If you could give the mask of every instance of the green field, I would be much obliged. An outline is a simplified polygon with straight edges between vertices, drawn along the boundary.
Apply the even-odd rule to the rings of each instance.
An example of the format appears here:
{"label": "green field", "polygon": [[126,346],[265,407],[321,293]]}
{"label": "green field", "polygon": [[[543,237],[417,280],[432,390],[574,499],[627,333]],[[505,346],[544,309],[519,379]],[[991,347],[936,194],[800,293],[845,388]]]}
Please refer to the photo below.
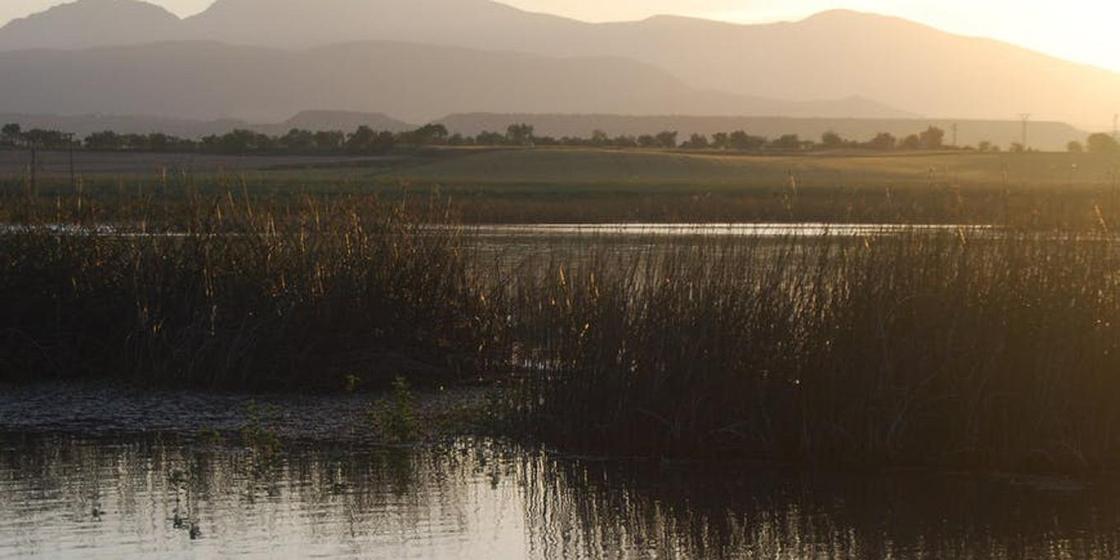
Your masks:
{"label": "green field", "polygon": [[[76,174],[89,189],[173,192],[244,189],[267,195],[312,194],[376,194],[389,198],[439,195],[448,198],[461,219],[472,222],[722,222],[797,221],[929,223],[994,223],[1049,227],[1109,223],[1120,214],[1120,157],[1096,154],[936,152],[888,153],[854,152],[772,155],[677,151],[564,148],[446,148],[396,153],[379,158],[233,157],[192,160],[188,169],[183,156],[84,153]],[[58,194],[72,188],[69,175],[56,157],[52,168],[38,177],[39,191]],[[29,182],[17,159],[5,168],[9,192],[17,192]]]}
{"label": "green field", "polygon": [[734,222],[789,221],[938,223],[991,223],[1043,227],[1094,225],[1120,215],[1117,184],[1120,159],[1092,154],[1042,153],[1016,154],[940,153],[880,154],[852,153],[765,156],[674,152],[573,149],[534,149],[479,152],[365,174],[359,169],[329,171],[347,184],[390,190],[405,186],[424,192],[436,187],[459,202],[468,221],[535,222],[651,221],[656,222]]}
{"label": "green field", "polygon": [[848,153],[781,156],[733,155],[706,153],[577,149],[534,149],[524,150],[489,151],[436,161],[428,164],[371,174],[377,180],[398,179],[423,184],[439,184],[451,186],[550,187],[584,189],[588,187],[722,189],[786,187],[792,174],[800,186],[811,188],[846,187],[918,187],[948,183],[969,187],[987,187],[1007,184],[1017,187],[1098,186],[1111,184],[1120,165],[1119,158],[1088,154],[1046,153],[1017,154],[925,153],[874,155]]}
{"label": "green field", "polygon": [[[242,175],[254,182],[323,184],[336,183],[393,184],[403,180],[418,185],[469,187],[586,188],[590,187],[724,189],[786,187],[792,174],[802,187],[922,187],[946,182],[966,187],[1012,186],[1017,187],[1095,186],[1113,183],[1120,168],[1120,155],[1058,153],[898,152],[885,153],[850,151],[773,155],[667,150],[564,148],[432,148],[373,157],[238,156],[86,152],[77,154],[76,173],[89,179],[112,177],[150,180],[165,173],[191,172],[199,176]],[[40,153],[41,179],[69,179],[68,155],[61,152]],[[29,158],[24,152],[0,151],[0,175],[12,180],[26,177]]]}

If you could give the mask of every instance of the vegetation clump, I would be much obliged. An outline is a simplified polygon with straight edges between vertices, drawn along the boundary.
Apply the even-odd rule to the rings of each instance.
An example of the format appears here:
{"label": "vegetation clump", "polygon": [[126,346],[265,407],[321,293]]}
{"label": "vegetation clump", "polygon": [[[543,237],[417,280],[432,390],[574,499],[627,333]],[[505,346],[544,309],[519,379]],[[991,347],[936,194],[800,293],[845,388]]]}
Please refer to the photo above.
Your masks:
{"label": "vegetation clump", "polygon": [[584,452],[724,461],[733,460],[867,466],[908,465],[1073,471],[1118,468],[1120,404],[1116,372],[1120,370],[1120,258],[1109,240],[1077,236],[971,232],[950,235],[917,232],[856,240],[830,236],[809,240],[708,241],[664,249],[627,264],[606,253],[546,265],[547,272],[521,280],[513,299],[528,354],[516,402],[519,417],[547,442]]}
{"label": "vegetation clump", "polygon": [[373,420],[380,433],[388,443],[401,444],[412,443],[420,437],[420,429],[416,413],[416,401],[408,382],[404,377],[397,377],[393,382],[390,397],[385,401],[379,403],[373,414]]}
{"label": "vegetation clump", "polygon": [[349,375],[358,375],[372,386],[386,386],[400,373],[430,383],[476,378],[498,368],[498,319],[467,278],[468,257],[456,227],[429,228],[399,205],[390,206],[373,199],[306,199],[271,204],[228,194],[164,206],[145,196],[117,201],[111,219],[104,219],[96,203],[68,200],[52,210],[12,197],[2,203],[18,207],[19,225],[4,231],[0,250],[0,378],[8,381],[99,376],[210,388],[269,389],[338,389]]}

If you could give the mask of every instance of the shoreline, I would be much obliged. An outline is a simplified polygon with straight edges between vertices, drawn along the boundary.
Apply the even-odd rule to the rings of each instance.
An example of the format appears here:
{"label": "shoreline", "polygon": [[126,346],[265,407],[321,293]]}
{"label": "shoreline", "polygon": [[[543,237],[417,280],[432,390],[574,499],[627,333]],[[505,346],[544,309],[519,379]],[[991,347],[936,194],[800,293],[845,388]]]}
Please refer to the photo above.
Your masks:
{"label": "shoreline", "polygon": [[[391,392],[303,395],[279,393],[222,393],[188,389],[151,388],[110,381],[84,381],[72,383],[52,381],[24,385],[0,384],[0,435],[62,435],[85,439],[167,436],[203,443],[217,436],[219,445],[236,444],[245,428],[263,428],[279,440],[294,447],[348,445],[370,448],[419,448],[467,438],[509,437],[493,430],[492,401],[501,390],[495,387],[466,386],[416,392],[414,416],[420,430],[414,441],[395,442],[372,419],[378,407],[392,400]],[[829,466],[753,461],[719,462],[634,456],[591,455],[548,448],[549,454],[560,460],[602,464],[609,463],[656,469],[665,472],[705,472],[720,478],[748,472],[782,472],[818,476],[872,476],[927,475],[985,480],[1056,494],[1077,494],[1100,484],[1120,484],[1120,473],[1097,472],[1080,475],[1054,472],[979,470],[929,466],[895,466],[887,467]],[[253,407],[266,411],[254,420]]]}
{"label": "shoreline", "polygon": [[[249,426],[258,425],[282,440],[323,444],[384,445],[391,442],[377,425],[375,415],[381,406],[393,397],[387,392],[313,395],[226,393],[212,393],[195,390],[146,388],[121,383],[93,381],[70,383],[54,381],[24,385],[0,385],[0,433],[63,433],[86,437],[164,435],[191,437],[235,434]],[[495,389],[486,387],[455,387],[441,391],[419,390],[415,393],[413,413],[418,429],[414,443],[422,444],[459,436],[478,435]]]}

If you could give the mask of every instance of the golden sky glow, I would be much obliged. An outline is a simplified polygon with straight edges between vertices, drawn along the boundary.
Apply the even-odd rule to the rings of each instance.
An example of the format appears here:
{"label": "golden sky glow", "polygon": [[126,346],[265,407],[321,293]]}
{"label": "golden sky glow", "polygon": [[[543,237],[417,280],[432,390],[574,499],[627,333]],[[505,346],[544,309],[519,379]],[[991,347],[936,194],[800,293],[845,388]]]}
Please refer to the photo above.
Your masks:
{"label": "golden sky glow", "polygon": [[1066,0],[1062,2],[1031,0],[940,0],[853,0],[842,2],[822,0],[794,1],[763,0],[740,3],[749,7],[712,10],[705,15],[714,19],[750,22],[797,19],[825,9],[840,7],[899,16],[931,25],[944,30],[960,34],[995,38],[1067,59],[1120,71],[1120,3],[1113,0]]}
{"label": "golden sky glow", "polygon": [[[636,0],[506,0],[510,4],[524,9],[559,14],[589,21],[605,21],[638,19],[661,13],[667,13],[749,23],[800,19],[820,11],[845,8],[900,16],[956,33],[996,38],[1064,58],[1120,71],[1120,2],[1113,0],[1068,0],[1060,1],[1020,0]],[[0,0],[0,22],[47,8],[60,0]],[[188,15],[203,10],[213,0],[152,0],[181,15]]]}
{"label": "golden sky glow", "polygon": [[746,23],[798,20],[821,11],[840,8],[894,15],[921,22],[954,33],[995,38],[1067,59],[1120,71],[1120,2],[1113,0],[902,0],[516,0],[507,0],[511,4],[526,9],[553,12],[593,21],[636,19],[659,13],[670,13]]}

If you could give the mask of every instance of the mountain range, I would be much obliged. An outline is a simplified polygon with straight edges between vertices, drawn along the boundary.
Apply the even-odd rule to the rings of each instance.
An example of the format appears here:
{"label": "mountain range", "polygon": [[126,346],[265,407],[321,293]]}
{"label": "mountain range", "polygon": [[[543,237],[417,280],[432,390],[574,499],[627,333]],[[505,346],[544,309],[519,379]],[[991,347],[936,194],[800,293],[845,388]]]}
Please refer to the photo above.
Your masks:
{"label": "mountain range", "polygon": [[[276,118],[310,107],[385,112],[407,120],[422,121],[453,112],[603,113],[895,118],[919,116],[964,119],[1015,119],[1020,112],[1102,129],[1120,109],[1120,74],[1069,62],[994,40],[954,35],[902,19],[848,11],[829,11],[799,22],[745,25],[663,15],[637,22],[593,24],[546,14],[530,13],[488,0],[218,0],[202,14],[182,19],[158,7],[136,0],[79,0],[12,22],[0,29],[0,76],[15,70],[25,83],[14,87],[8,78],[0,87],[0,112],[150,112],[182,117]],[[87,96],[51,91],[59,87],[81,87]],[[214,81],[191,87],[186,77]]]}
{"label": "mountain range", "polygon": [[555,58],[521,53],[378,41],[356,42],[297,50],[269,47],[235,46],[209,41],[187,41],[76,50],[25,50],[0,52],[0,104],[6,113],[78,113],[146,114],[206,119],[231,116],[244,119],[269,121],[284,118],[310,107],[366,112],[381,112],[415,122],[426,122],[447,113],[475,111],[498,112],[573,112],[639,114],[781,114],[795,116],[846,114],[839,104],[866,112],[855,116],[902,116],[906,114],[858,98],[840,102],[787,102],[693,88],[657,67],[620,58],[606,57]]}

